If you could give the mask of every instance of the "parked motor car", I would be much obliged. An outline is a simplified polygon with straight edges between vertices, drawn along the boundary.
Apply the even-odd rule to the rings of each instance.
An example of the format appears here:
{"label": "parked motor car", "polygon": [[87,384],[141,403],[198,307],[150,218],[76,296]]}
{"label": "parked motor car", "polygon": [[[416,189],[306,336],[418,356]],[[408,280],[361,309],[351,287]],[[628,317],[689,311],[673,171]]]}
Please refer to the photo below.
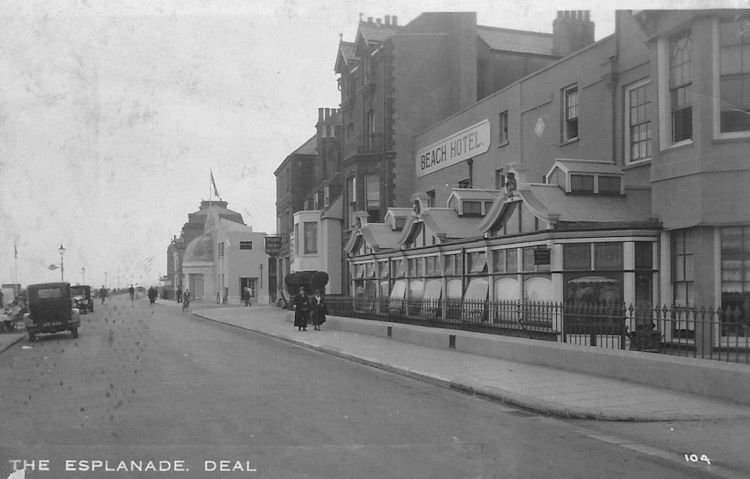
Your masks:
{"label": "parked motor car", "polygon": [[33,342],[39,333],[54,333],[67,330],[71,332],[73,338],[79,338],[80,317],[78,308],[74,308],[70,284],[65,282],[47,283],[29,285],[27,289],[27,295],[28,311],[23,318],[29,340]]}
{"label": "parked motor car", "polygon": [[89,285],[75,285],[71,286],[71,290],[74,303],[74,307],[79,309],[80,314],[84,314],[94,311],[94,303],[92,299],[91,288]]}

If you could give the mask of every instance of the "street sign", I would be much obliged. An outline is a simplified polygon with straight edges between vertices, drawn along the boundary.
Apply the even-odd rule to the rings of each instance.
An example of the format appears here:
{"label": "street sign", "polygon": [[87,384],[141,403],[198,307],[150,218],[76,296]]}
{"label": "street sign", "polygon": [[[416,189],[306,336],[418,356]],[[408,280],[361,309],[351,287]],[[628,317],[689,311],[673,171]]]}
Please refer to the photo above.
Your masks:
{"label": "street sign", "polygon": [[534,251],[534,265],[550,265],[550,248],[536,248]]}
{"label": "street sign", "polygon": [[277,255],[281,252],[281,248],[282,240],[281,236],[265,236],[265,250],[266,254],[271,255]]}

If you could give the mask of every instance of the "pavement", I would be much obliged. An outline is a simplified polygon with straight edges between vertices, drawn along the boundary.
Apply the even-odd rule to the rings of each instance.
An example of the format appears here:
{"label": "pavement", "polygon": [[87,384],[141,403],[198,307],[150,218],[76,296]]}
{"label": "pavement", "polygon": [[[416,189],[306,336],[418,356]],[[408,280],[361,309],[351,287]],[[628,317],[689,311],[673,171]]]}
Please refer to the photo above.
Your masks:
{"label": "pavement", "polygon": [[[429,348],[387,338],[336,330],[324,324],[320,332],[309,327],[307,331],[297,331],[285,310],[271,306],[226,306],[194,302],[191,306],[191,315],[252,331],[281,340],[459,391],[498,401],[543,414],[557,417],[614,421],[664,421],[750,419],[750,406],[708,397],[616,379],[509,361],[450,350]],[[159,301],[158,306],[180,308],[175,301]]]}
{"label": "pavement", "polygon": [[[226,306],[209,303],[193,302],[190,314],[205,319],[248,330],[284,341],[441,386],[512,405],[535,412],[556,417],[613,421],[656,421],[750,419],[750,406],[730,402],[719,399],[645,385],[638,383],[487,357],[450,350],[429,348],[386,338],[331,329],[324,324],[321,331],[297,331],[288,317],[287,311],[273,306]],[[0,352],[23,340],[26,333],[0,333]],[[178,309],[182,306],[173,301],[157,301],[156,306]]]}

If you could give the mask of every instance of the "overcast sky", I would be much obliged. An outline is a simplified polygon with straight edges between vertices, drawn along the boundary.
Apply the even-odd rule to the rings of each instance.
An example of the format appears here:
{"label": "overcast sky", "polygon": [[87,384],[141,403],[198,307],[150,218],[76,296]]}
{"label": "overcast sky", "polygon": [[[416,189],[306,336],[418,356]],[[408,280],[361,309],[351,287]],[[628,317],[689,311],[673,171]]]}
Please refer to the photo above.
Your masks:
{"label": "overcast sky", "polygon": [[[333,70],[340,36],[353,42],[360,13],[369,16],[397,15],[402,26],[424,11],[476,11],[481,25],[550,32],[556,9],[591,9],[597,40],[613,32],[614,9],[639,7],[612,1],[571,2],[461,1],[212,0],[0,0],[0,283],[59,281],[61,271],[48,268],[60,262],[58,248],[63,244],[66,281],[84,282],[97,286],[106,285],[153,284],[166,272],[166,249],[172,236],[178,235],[187,218],[209,194],[209,169],[213,172],[220,195],[255,231],[275,233],[275,170],[284,158],[314,134],[318,107],[337,107],[340,100]],[[657,6],[678,8],[728,6],[747,7],[748,2],[662,2]]]}

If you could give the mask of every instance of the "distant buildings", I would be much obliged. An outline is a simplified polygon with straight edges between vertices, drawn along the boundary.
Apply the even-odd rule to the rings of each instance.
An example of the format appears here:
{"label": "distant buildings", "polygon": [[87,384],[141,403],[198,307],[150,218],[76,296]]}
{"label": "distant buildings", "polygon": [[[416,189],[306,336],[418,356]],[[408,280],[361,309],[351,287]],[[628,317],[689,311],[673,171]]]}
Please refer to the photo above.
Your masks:
{"label": "distant buildings", "polygon": [[180,237],[174,237],[168,248],[168,276],[172,283],[166,286],[171,289],[170,300],[178,288],[182,291],[189,287],[193,299],[239,305],[244,287],[249,288],[252,303],[266,303],[270,302],[269,270],[275,271],[270,264],[264,248],[265,233],[253,232],[251,227],[245,225],[241,214],[227,208],[227,201],[202,201],[199,210],[188,215],[189,220],[183,227]]}

